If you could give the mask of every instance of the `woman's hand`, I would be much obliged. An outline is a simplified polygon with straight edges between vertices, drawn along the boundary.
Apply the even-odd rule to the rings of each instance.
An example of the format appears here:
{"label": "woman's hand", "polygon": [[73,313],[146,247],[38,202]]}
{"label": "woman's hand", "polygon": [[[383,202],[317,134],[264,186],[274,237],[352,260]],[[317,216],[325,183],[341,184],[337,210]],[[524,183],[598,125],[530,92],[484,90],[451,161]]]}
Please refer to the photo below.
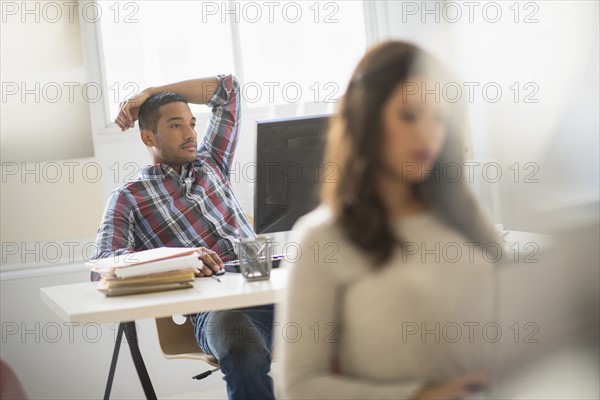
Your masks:
{"label": "woman's hand", "polygon": [[121,103],[120,107],[120,111],[118,115],[115,120],[115,123],[121,128],[121,132],[133,127],[135,122],[138,118],[140,106],[151,96],[147,89],[143,91],[138,93],[129,99]]}
{"label": "woman's hand", "polygon": [[485,372],[472,372],[447,381],[443,383],[430,386],[423,389],[416,395],[415,400],[436,399],[448,399],[453,400],[464,399],[471,396],[475,393],[484,389],[489,385],[489,374]]}

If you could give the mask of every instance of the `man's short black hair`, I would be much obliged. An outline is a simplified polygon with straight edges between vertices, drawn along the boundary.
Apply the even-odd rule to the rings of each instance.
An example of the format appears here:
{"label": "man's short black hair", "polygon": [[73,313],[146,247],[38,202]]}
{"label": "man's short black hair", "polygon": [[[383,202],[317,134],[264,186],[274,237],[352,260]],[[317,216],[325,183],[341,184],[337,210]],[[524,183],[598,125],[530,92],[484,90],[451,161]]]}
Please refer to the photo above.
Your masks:
{"label": "man's short black hair", "polygon": [[139,126],[141,130],[149,130],[156,134],[158,121],[160,117],[159,108],[164,105],[176,102],[181,102],[188,104],[187,98],[173,91],[162,91],[164,92],[159,92],[152,95],[141,105],[138,116],[139,122]]}

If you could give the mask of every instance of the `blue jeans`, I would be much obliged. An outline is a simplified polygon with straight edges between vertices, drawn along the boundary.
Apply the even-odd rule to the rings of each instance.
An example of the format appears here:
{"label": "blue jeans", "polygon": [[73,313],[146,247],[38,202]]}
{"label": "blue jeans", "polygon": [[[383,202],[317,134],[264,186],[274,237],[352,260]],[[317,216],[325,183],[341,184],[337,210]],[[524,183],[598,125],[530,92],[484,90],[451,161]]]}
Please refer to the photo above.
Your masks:
{"label": "blue jeans", "polygon": [[237,309],[202,313],[193,318],[195,335],[201,349],[205,352],[212,355],[218,360],[226,382],[228,399],[274,399],[273,381],[269,375],[271,361],[273,317],[274,312],[273,305],[268,305]]}

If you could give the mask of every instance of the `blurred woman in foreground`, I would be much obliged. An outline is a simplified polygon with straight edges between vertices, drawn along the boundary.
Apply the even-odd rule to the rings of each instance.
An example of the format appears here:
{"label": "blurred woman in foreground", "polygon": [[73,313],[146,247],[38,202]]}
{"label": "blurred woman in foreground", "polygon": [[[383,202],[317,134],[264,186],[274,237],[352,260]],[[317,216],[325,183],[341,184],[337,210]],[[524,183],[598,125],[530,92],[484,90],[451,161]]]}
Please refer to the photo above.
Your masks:
{"label": "blurred woman in foreground", "polygon": [[500,240],[461,176],[464,157],[465,112],[463,102],[450,97],[452,81],[439,60],[415,46],[404,42],[386,42],[370,50],[358,64],[330,127],[324,166],[335,169],[336,175],[322,183],[322,206],[298,221],[294,228],[302,253],[296,262],[285,262],[285,267],[291,268],[289,286],[280,314],[283,332],[277,336],[283,360],[283,389],[285,398],[466,398],[487,384],[489,341],[481,328],[493,318],[493,268],[496,258],[491,250]]}

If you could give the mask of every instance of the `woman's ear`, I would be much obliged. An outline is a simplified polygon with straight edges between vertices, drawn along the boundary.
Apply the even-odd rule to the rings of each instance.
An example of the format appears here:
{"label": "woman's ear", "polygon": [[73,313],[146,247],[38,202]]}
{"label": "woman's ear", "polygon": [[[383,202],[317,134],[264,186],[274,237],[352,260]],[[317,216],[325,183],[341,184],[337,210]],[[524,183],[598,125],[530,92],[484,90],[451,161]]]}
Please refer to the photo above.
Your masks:
{"label": "woman's ear", "polygon": [[144,144],[148,147],[153,147],[155,146],[155,142],[154,133],[149,130],[145,129],[144,129],[140,131],[140,136]]}

